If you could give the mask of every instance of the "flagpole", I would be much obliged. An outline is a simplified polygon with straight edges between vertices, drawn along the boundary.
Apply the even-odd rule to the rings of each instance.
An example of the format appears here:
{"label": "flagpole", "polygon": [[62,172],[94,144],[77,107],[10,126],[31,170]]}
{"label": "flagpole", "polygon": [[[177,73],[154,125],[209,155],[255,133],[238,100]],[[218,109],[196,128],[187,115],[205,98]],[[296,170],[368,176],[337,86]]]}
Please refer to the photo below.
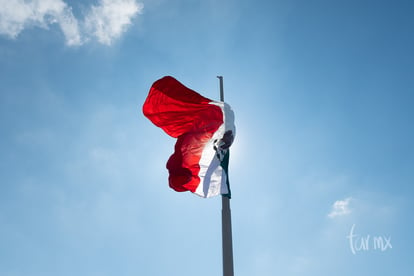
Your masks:
{"label": "flagpole", "polygon": [[[223,276],[234,276],[233,261],[232,234],[231,215],[230,202],[230,198],[226,196],[222,196],[222,246]],[[224,101],[223,76],[216,76],[219,80],[220,84],[220,101]]]}

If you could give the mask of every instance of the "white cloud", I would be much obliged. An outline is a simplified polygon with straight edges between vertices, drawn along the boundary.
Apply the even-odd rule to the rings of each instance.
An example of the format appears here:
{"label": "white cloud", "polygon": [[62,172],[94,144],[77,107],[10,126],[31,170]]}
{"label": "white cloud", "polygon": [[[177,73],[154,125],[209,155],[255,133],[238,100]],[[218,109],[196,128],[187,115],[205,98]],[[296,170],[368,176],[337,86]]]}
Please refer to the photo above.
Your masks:
{"label": "white cloud", "polygon": [[30,7],[22,1],[14,1],[0,0],[0,4],[2,8],[0,10],[0,33],[7,35],[14,38],[21,32],[24,27],[24,23],[30,18],[32,13]]}
{"label": "white cloud", "polygon": [[51,24],[58,24],[63,33],[68,46],[74,46],[81,45],[92,37],[96,38],[100,43],[109,45],[123,33],[131,23],[132,18],[142,11],[144,5],[133,0],[100,0],[97,6],[92,6],[83,21],[79,21],[72,13],[72,8],[66,4],[63,0],[0,0],[0,35],[5,35],[15,40],[24,29],[35,27],[39,27],[47,29]]}
{"label": "white cloud", "polygon": [[93,6],[85,19],[85,25],[87,32],[95,36],[100,43],[110,45],[114,39],[118,38],[126,29],[131,24],[131,20],[136,14],[141,12],[144,4],[138,3],[134,0],[101,0],[98,6]]}
{"label": "white cloud", "polygon": [[349,208],[350,201],[353,199],[350,197],[347,198],[343,200],[338,200],[334,202],[331,212],[328,215],[328,217],[333,218],[340,216],[346,215],[351,213],[351,211]]}
{"label": "white cloud", "polygon": [[73,15],[71,11],[71,9],[66,9],[63,13],[59,15],[58,20],[60,27],[62,30],[65,36],[67,45],[72,46],[81,45],[82,43],[81,35],[79,31],[78,23],[76,19]]}
{"label": "white cloud", "polygon": [[27,28],[34,26],[42,27],[47,29],[50,24],[58,24],[61,28],[65,36],[67,44],[71,46],[81,44],[81,39],[77,20],[73,15],[70,7],[66,3],[61,0],[35,0],[31,1],[17,0],[0,0],[0,6],[2,7],[0,10],[0,34],[8,36],[12,38],[16,38],[20,32]]}

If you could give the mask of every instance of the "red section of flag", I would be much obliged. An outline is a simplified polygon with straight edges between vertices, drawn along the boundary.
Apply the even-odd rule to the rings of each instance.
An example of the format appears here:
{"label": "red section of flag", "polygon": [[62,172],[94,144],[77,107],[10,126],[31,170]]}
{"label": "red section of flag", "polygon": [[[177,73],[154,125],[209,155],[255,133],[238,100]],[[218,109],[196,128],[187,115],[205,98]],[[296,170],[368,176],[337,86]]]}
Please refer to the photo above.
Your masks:
{"label": "red section of flag", "polygon": [[143,106],[143,112],[146,117],[172,137],[178,138],[175,147],[175,151],[166,164],[169,171],[169,184],[171,188],[180,192],[189,190],[194,193],[200,182],[199,174],[200,168],[199,162],[204,148],[217,130],[223,123],[223,114],[220,107],[213,104],[211,100],[186,87],[172,77],[168,76],[155,82],[152,86],[148,96]]}

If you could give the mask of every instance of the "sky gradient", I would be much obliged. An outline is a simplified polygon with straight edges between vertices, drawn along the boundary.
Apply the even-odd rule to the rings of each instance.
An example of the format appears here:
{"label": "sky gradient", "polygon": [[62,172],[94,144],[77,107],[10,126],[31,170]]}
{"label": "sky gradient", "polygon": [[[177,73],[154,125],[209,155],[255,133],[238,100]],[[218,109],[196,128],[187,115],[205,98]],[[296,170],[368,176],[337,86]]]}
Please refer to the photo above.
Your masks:
{"label": "sky gradient", "polygon": [[326,1],[178,0],[14,1],[0,0],[0,275],[11,276],[221,275],[221,198],[204,199],[189,193],[176,193],[168,187],[166,164],[176,142],[142,116],[141,108],[151,84],[165,75],[172,75],[188,87],[215,101],[220,97],[217,75],[223,75],[225,99],[234,109],[237,132],[230,159],[230,173],[235,275],[288,275],[309,276],[332,275],[411,275],[414,269],[412,261],[413,236],[414,130],[412,126],[414,115],[414,1],[393,1]]}

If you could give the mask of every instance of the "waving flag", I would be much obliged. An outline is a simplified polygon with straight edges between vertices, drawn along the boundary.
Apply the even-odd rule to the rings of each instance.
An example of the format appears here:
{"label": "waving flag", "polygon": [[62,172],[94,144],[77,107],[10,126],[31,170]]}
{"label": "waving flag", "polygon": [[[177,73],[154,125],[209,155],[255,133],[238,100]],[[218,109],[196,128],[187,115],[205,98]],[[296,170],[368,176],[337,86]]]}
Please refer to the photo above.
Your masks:
{"label": "waving flag", "polygon": [[216,102],[202,96],[196,92],[186,87],[171,76],[166,76],[156,81],[152,86],[143,107],[143,113],[153,123],[162,129],[169,135],[177,139],[174,152],[167,162],[167,168],[169,172],[169,186],[179,192],[190,191],[202,197],[209,197],[221,194],[230,196],[230,189],[228,183],[228,163],[229,153],[228,149],[233,142],[235,133],[234,114],[229,105],[223,102]]}

